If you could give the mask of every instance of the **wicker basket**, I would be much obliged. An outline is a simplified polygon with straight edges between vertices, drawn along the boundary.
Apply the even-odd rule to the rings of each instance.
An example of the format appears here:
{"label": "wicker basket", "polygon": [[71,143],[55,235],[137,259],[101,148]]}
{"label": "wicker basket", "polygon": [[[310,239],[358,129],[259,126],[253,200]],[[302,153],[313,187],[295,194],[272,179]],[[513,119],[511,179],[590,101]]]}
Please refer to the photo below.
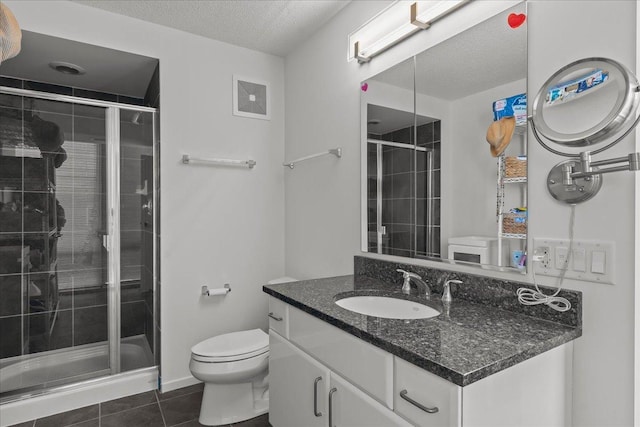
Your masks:
{"label": "wicker basket", "polygon": [[509,178],[522,177],[527,176],[527,162],[526,158],[518,157],[505,157],[505,177]]}
{"label": "wicker basket", "polygon": [[527,234],[527,213],[505,213],[503,216],[503,233],[508,234]]}

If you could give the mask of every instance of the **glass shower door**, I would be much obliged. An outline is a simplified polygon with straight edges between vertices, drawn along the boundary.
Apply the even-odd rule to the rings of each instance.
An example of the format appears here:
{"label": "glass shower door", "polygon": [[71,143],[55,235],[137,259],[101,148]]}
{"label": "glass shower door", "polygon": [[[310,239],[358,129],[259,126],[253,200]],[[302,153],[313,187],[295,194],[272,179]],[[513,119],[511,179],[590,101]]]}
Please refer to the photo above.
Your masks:
{"label": "glass shower door", "polygon": [[106,108],[19,95],[0,94],[0,260],[0,382],[0,393],[27,392],[103,375],[110,372],[108,333],[107,289],[106,280],[110,257],[102,244],[106,222]]}

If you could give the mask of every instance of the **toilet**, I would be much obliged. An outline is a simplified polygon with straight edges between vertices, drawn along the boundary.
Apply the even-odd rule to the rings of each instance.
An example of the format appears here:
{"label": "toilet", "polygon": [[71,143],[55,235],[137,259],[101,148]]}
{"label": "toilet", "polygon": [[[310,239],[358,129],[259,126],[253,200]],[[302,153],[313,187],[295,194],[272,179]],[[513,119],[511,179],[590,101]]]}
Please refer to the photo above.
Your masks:
{"label": "toilet", "polygon": [[268,412],[268,367],[269,345],[268,335],[259,328],[220,335],[200,342],[191,349],[190,369],[193,376],[205,383],[199,420],[201,424],[209,426],[234,423],[250,419]]}
{"label": "toilet", "polygon": [[[253,329],[219,335],[205,340],[192,347],[191,352],[190,369],[193,376],[205,383],[199,419],[200,424],[209,426],[236,423],[267,413],[269,408],[268,371],[269,345],[269,335],[259,329]],[[268,284],[286,283],[296,280],[288,277],[270,280]]]}

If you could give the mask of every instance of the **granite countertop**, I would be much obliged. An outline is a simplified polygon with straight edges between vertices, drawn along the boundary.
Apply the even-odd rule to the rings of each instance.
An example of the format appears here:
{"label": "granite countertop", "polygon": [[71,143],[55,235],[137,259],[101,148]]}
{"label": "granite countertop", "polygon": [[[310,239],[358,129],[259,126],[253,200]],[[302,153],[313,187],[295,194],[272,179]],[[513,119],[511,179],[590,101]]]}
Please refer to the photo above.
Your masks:
{"label": "granite countertop", "polygon": [[[263,286],[264,292],[407,361],[460,386],[465,386],[581,336],[582,332],[581,326],[574,327],[487,305],[454,298],[447,311],[443,306],[439,295],[435,295],[428,301],[423,297],[402,294],[398,286],[368,277],[351,275]],[[350,295],[389,295],[422,302],[440,311],[440,315],[434,318],[410,320],[386,319],[363,315],[342,308],[335,304],[335,300]]]}

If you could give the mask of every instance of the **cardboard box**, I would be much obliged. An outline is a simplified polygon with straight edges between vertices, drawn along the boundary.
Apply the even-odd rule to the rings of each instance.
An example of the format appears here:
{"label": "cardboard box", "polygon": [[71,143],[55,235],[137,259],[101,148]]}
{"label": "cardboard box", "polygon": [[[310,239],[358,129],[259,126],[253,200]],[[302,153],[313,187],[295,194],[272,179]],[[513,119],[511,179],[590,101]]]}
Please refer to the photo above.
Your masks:
{"label": "cardboard box", "polygon": [[504,117],[515,117],[516,121],[516,125],[522,125],[527,123],[527,98],[525,93],[498,100],[493,103],[494,121],[499,120]]}

